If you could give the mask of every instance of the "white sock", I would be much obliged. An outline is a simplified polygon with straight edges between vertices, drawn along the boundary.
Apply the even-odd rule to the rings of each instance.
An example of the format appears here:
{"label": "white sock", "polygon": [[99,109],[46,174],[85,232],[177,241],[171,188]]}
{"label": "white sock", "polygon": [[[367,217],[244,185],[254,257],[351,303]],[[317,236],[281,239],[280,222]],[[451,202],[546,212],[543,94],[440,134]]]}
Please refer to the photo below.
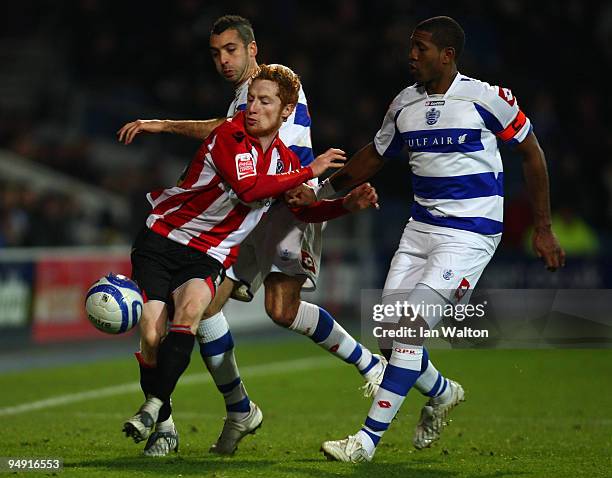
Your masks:
{"label": "white sock", "polygon": [[[403,403],[406,395],[415,382],[421,370],[423,355],[423,347],[419,346],[402,344],[394,341],[391,358],[387,367],[381,384],[375,396],[361,432],[369,437],[372,447],[376,447]],[[362,443],[366,444],[370,442],[364,439]]]}
{"label": "white sock", "polygon": [[363,430],[359,430],[356,435],[363,446],[366,450],[368,454],[368,455],[372,456],[376,449],[376,445],[374,443],[370,435]]}
{"label": "white sock", "polygon": [[152,417],[154,422],[156,421],[161,407],[163,403],[159,398],[151,397],[146,400],[144,404],[141,408],[141,410],[147,412]]}
{"label": "white sock", "polygon": [[200,343],[200,353],[219,391],[223,394],[228,418],[235,420],[245,419],[250,411],[250,400],[240,376],[234,354],[234,346],[232,336],[222,311],[213,316],[200,322],[198,329],[197,336]]}
{"label": "white sock", "polygon": [[423,394],[426,394],[431,391],[431,390],[435,384],[438,377],[438,371],[429,359],[426,370],[420,375],[414,386],[417,390]]}
{"label": "white sock", "polygon": [[371,352],[360,344],[324,309],[314,304],[301,301],[295,318],[289,329],[310,337],[313,341],[326,350],[348,363],[354,364],[363,375],[378,363],[378,359],[373,357]]}
{"label": "white sock", "polygon": [[414,386],[416,389],[424,395],[438,398],[439,401],[443,403],[451,399],[451,389],[448,383],[448,379],[443,377],[430,360],[429,360],[426,370],[420,375]]}
{"label": "white sock", "polygon": [[174,432],[175,430],[175,425],[173,421],[173,417],[171,415],[166,421],[160,422],[156,424],[156,431],[161,432]]}

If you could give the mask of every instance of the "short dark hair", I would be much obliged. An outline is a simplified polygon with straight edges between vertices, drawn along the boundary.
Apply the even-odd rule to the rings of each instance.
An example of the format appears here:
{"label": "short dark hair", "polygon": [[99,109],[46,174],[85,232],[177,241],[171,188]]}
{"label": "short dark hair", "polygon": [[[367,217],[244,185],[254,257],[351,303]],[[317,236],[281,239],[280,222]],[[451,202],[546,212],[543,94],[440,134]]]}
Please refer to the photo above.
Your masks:
{"label": "short dark hair", "polygon": [[429,31],[432,35],[432,42],[440,49],[448,47],[454,48],[455,52],[455,59],[457,62],[463,51],[465,43],[465,35],[464,31],[458,22],[452,18],[447,16],[436,16],[422,21],[416,26],[415,30]]}
{"label": "short dark hair", "polygon": [[238,33],[244,44],[246,45],[255,40],[253,28],[249,20],[239,15],[224,15],[216,20],[213,24],[210,35],[215,34],[219,35],[228,29],[235,29]]}
{"label": "short dark hair", "polygon": [[277,83],[279,91],[279,97],[283,106],[290,104],[297,104],[299,97],[299,92],[301,85],[298,75],[294,73],[291,69],[283,65],[275,64],[268,65],[262,64],[259,69],[252,77],[252,82],[259,80],[268,80]]}

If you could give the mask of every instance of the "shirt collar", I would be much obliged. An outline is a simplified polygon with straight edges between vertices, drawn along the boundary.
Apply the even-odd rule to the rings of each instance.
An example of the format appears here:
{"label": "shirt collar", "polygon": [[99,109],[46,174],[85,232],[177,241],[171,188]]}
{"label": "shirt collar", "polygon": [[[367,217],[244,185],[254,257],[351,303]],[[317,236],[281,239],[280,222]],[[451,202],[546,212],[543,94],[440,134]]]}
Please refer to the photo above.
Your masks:
{"label": "shirt collar", "polygon": [[244,82],[235,89],[235,100],[238,100],[245,91],[246,90],[247,90],[251,80],[247,80]]}
{"label": "shirt collar", "polygon": [[[446,99],[451,92],[461,80],[463,76],[458,70],[456,75],[449,87],[442,97],[442,98]],[[439,97],[439,94],[432,95],[428,95],[426,91],[425,86],[421,83],[416,83],[417,88],[420,93],[426,97],[435,96]]]}
{"label": "shirt collar", "polygon": [[443,98],[447,98],[452,91],[461,80],[461,79],[463,75],[458,71],[453,81],[447,90],[443,97]]}

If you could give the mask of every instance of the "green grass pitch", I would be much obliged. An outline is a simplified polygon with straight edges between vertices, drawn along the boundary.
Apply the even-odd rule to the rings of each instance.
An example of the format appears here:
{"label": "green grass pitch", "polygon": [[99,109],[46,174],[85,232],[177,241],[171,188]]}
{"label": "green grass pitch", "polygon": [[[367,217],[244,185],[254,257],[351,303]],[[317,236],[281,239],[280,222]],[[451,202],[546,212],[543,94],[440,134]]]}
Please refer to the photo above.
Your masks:
{"label": "green grass pitch", "polygon": [[[108,361],[0,375],[0,457],[61,457],[65,468],[56,476],[118,477],[187,476],[236,477],[330,477],[343,476],[443,478],[468,477],[543,477],[612,476],[612,350],[431,350],[431,357],[445,375],[458,379],[466,389],[466,401],[452,413],[453,421],[435,447],[418,452],[411,447],[412,430],[424,399],[413,390],[383,440],[372,463],[354,465],[326,461],[318,449],[323,440],[341,438],[359,429],[371,402],[359,396],[360,377],[352,367],[329,356],[307,340],[237,343],[237,355],[249,394],[264,411],[264,425],[255,435],[246,438],[233,458],[214,457],[206,452],[222,427],[223,403],[196,353],[174,396],[176,421],[180,436],[180,454],[156,459],[141,457],[142,444],[136,445],[121,434],[122,423],[142,402],[136,385],[137,371],[135,359],[127,357]],[[12,407],[48,399],[36,409]]]}

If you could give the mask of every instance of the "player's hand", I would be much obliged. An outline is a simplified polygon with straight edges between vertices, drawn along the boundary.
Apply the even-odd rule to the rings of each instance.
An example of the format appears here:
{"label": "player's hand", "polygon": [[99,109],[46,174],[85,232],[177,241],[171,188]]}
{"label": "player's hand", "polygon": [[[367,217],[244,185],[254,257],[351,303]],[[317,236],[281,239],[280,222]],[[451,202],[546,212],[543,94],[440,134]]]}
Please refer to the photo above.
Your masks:
{"label": "player's hand", "polygon": [[313,172],[313,177],[317,177],[323,174],[327,169],[334,168],[341,168],[344,164],[346,160],[346,153],[342,150],[335,148],[330,148],[324,153],[318,156],[310,165]]}
{"label": "player's hand", "polygon": [[343,198],[343,207],[351,212],[355,212],[372,207],[379,208],[378,201],[378,196],[376,190],[369,183],[365,183],[353,189],[353,190]]}
{"label": "player's hand", "polygon": [[535,252],[538,257],[542,258],[546,266],[549,271],[554,271],[561,267],[565,267],[565,252],[562,248],[556,236],[549,226],[547,227],[535,228],[532,239],[532,245]]}
{"label": "player's hand", "polygon": [[301,207],[308,206],[315,202],[316,202],[316,196],[312,188],[306,185],[307,184],[302,184],[293,189],[290,190],[285,193],[285,202],[291,207]]}
{"label": "player's hand", "polygon": [[165,122],[160,120],[138,120],[125,124],[117,133],[118,141],[127,145],[131,143],[136,135],[142,132],[155,133],[159,133],[165,131]]}

